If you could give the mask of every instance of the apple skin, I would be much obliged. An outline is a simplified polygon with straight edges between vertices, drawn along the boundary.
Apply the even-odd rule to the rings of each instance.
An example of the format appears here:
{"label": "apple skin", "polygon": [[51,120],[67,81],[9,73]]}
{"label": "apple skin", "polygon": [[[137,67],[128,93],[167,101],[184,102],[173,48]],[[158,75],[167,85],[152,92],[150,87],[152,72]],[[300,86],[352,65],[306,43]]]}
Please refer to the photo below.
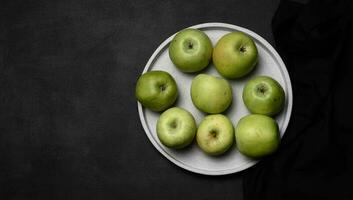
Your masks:
{"label": "apple skin", "polygon": [[196,138],[197,143],[200,148],[207,154],[215,156],[220,155],[224,153],[231,147],[234,142],[234,128],[230,120],[225,116],[221,114],[216,114],[212,115],[209,115],[204,118],[200,124],[197,131]]}
{"label": "apple skin", "polygon": [[177,33],[173,39],[170,43],[169,50],[169,56],[171,60],[177,68],[184,72],[196,72],[201,70],[205,68],[209,63],[212,57],[213,46],[208,36],[200,30],[194,29],[188,28],[190,29],[185,29]]}
{"label": "apple skin", "polygon": [[264,115],[254,114],[250,114],[240,119],[235,129],[235,139],[238,150],[243,154],[249,157],[256,158],[260,158],[271,154],[276,151],[280,143],[280,138],[278,125],[276,121],[270,117]]}
{"label": "apple skin", "polygon": [[213,53],[213,62],[218,72],[225,78],[234,79],[242,77],[252,71],[256,64],[258,59],[258,51],[256,46],[253,40],[247,35],[241,32],[233,32],[225,35],[219,40],[215,46]]}
{"label": "apple skin", "polygon": [[157,135],[162,144],[170,148],[176,149],[180,149],[185,147],[189,145],[193,140],[196,134],[197,126],[194,118],[190,112],[182,108],[178,107],[173,107],[163,112],[157,122],[157,128],[156,126]]}
{"label": "apple skin", "polygon": [[216,77],[211,75],[203,74],[198,74],[192,81],[191,87],[190,91],[193,104],[200,110],[206,113],[215,114],[220,113],[224,111],[231,105],[233,97],[232,92],[232,88],[228,81],[222,78]]}
{"label": "apple skin", "polygon": [[178,90],[177,85],[174,79],[168,72],[162,71],[151,71],[147,72],[140,76],[136,84],[135,93],[137,100],[145,107],[157,112],[162,111],[172,106],[176,100],[178,96]]}
{"label": "apple skin", "polygon": [[279,83],[271,77],[265,76],[258,76],[248,81],[244,87],[242,96],[244,103],[250,112],[256,114],[261,114],[271,116],[273,116],[280,112],[283,109],[285,100],[285,93],[283,89]]}

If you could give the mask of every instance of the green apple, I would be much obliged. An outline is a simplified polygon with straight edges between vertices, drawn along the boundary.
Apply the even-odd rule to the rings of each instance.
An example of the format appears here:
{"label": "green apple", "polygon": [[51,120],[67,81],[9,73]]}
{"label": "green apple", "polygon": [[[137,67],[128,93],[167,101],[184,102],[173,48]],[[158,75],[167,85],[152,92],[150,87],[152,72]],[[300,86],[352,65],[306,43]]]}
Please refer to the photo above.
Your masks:
{"label": "green apple", "polygon": [[177,68],[184,72],[196,72],[201,70],[205,68],[209,63],[211,59],[212,55],[212,51],[213,49],[212,44],[209,38],[206,34],[201,31],[197,29],[193,29],[189,28],[190,29],[185,29],[177,33],[173,39],[170,43],[169,50],[169,55],[171,60]]}
{"label": "green apple", "polygon": [[138,101],[144,106],[154,111],[162,111],[172,106],[177,98],[178,96],[178,89],[175,81],[173,77],[168,73],[164,71],[151,71],[145,73],[141,76],[139,78],[136,85],[135,91],[135,95]]}
{"label": "green apple", "polygon": [[157,135],[162,144],[170,148],[179,149],[183,148],[189,145],[193,140],[195,136],[197,128],[195,120],[191,113],[184,109],[179,107],[173,107],[163,112],[157,122]]}
{"label": "green apple", "polygon": [[235,138],[237,147],[240,152],[245,155],[251,157],[256,158],[260,158],[264,156],[268,155],[276,151],[279,145],[280,141],[280,137],[279,133],[278,126],[275,120],[265,115],[253,114],[244,117],[240,119],[235,129]]}
{"label": "green apple", "polygon": [[239,78],[244,76],[250,72],[255,66],[257,62],[258,58],[258,51],[256,46],[253,40],[247,35],[241,32],[233,32],[225,35],[218,41],[214,49],[213,54],[213,62],[217,70],[223,77],[231,79]]}
{"label": "green apple", "polygon": [[242,95],[244,103],[251,113],[258,114],[262,114],[272,116],[278,113],[283,109],[285,100],[285,94],[283,89],[279,83],[271,77],[265,76],[258,76],[248,81],[244,87],[243,91],[243,95]]}
{"label": "green apple", "polygon": [[216,77],[211,75],[203,74],[199,74],[192,80],[191,89],[190,91],[193,104],[200,110],[207,113],[214,114],[220,113],[224,111],[231,105],[233,97],[232,94],[232,90],[231,86],[228,81],[222,78]]}
{"label": "green apple", "polygon": [[232,124],[230,120],[225,116],[221,114],[216,114],[212,115],[209,115],[204,118],[200,124],[197,131],[196,138],[197,143],[200,148],[206,153],[210,155],[218,155],[222,154],[228,150],[232,145],[234,141],[234,129]]}

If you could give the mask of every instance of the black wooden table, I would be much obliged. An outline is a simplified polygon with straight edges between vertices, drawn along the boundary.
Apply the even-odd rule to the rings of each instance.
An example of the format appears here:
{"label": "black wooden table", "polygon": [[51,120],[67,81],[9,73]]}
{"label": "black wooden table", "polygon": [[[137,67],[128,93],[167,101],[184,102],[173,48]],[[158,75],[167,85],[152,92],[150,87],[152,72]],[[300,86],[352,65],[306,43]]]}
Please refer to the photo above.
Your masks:
{"label": "black wooden table", "polygon": [[162,41],[180,29],[196,24],[208,22],[225,22],[245,27],[256,32],[273,44],[271,29],[271,19],[278,5],[278,0],[259,1],[255,0],[195,1],[184,3],[180,1],[123,1],[115,0],[93,1],[13,1],[1,2],[0,9],[0,186],[0,199],[170,199],[242,199],[242,173],[216,177],[195,174],[182,169],[173,164],[161,155],[148,140],[140,123],[134,93],[136,80],[150,56]]}

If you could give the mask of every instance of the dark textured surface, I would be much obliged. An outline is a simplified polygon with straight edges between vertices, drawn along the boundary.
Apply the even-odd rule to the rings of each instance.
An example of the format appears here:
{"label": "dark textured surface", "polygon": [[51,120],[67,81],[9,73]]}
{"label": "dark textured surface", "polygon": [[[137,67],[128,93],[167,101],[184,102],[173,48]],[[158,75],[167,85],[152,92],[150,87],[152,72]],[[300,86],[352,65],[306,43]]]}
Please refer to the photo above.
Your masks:
{"label": "dark textured surface", "polygon": [[0,179],[0,199],[205,199],[242,199],[241,173],[218,177],[212,177],[194,174],[177,167],[161,155],[148,140],[140,124],[134,94],[134,88],[136,80],[148,59],[161,42],[175,32],[185,27],[206,22],[226,22],[246,27],[256,32],[272,43],[270,22],[279,0],[263,1],[195,1],[184,4],[179,1],[72,1],[14,1],[2,1],[0,7]]}

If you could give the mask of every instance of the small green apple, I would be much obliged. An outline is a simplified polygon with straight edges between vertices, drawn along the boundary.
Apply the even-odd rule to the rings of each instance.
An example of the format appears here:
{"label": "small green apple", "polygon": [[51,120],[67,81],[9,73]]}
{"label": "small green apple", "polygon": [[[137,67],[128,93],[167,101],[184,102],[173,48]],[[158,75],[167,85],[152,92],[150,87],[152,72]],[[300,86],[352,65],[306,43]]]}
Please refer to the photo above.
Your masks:
{"label": "small green apple", "polygon": [[276,151],[278,147],[280,142],[280,138],[278,126],[276,121],[270,117],[263,115],[256,114],[252,114],[244,117],[240,119],[235,129],[235,138],[237,147],[240,152],[245,155],[251,157],[256,158],[260,158],[264,156],[268,155]]}
{"label": "small green apple", "polygon": [[233,32],[225,35],[218,41],[214,49],[213,54],[213,62],[217,70],[223,77],[231,79],[239,78],[244,76],[250,72],[255,66],[257,62],[258,58],[258,51],[256,46],[253,40],[247,35],[241,32]]}
{"label": "small green apple", "polygon": [[193,140],[195,136],[197,128],[195,120],[191,113],[184,109],[179,107],[173,107],[163,112],[157,122],[157,135],[162,144],[170,148],[179,149],[183,148],[189,145]]}
{"label": "small green apple", "polygon": [[135,95],[137,99],[141,104],[147,108],[151,109],[153,111],[162,111],[172,106],[177,98],[178,94],[178,89],[175,81],[173,77],[168,73],[164,71],[151,71],[147,72],[140,76],[137,82],[135,90]]}
{"label": "small green apple", "polygon": [[179,69],[184,72],[196,72],[201,70],[205,68],[209,63],[211,59],[212,55],[212,51],[213,49],[212,44],[209,38],[206,34],[201,31],[197,29],[193,29],[189,28],[190,29],[185,29],[177,33],[173,39],[170,43],[169,50],[169,54],[170,58],[174,64]]}
{"label": "small green apple", "polygon": [[232,90],[231,86],[228,81],[222,78],[216,77],[211,75],[203,74],[198,74],[192,81],[191,87],[190,91],[193,104],[200,110],[204,112],[213,114],[220,113],[224,111],[231,105],[233,97],[232,94]]}
{"label": "small green apple", "polygon": [[243,91],[243,95],[242,95],[244,103],[251,113],[258,114],[262,114],[272,116],[278,113],[283,109],[285,100],[285,94],[283,89],[279,83],[271,77],[265,76],[258,76],[248,81],[244,87]]}
{"label": "small green apple", "polygon": [[216,114],[212,115],[209,115],[204,118],[200,124],[197,131],[196,138],[198,146],[206,153],[210,155],[214,155],[214,156],[222,154],[228,150],[232,145],[234,141],[234,129],[232,124],[230,120],[225,116],[221,114]]}

